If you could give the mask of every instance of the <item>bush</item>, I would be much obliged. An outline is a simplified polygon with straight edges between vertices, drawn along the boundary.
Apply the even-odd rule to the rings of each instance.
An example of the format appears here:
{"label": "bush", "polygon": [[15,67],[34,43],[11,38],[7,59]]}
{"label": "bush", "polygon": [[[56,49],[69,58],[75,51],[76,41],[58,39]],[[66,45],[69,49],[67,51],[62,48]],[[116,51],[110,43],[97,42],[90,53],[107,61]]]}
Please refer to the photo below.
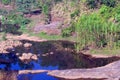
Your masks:
{"label": "bush", "polygon": [[11,23],[21,25],[25,25],[31,22],[30,21],[30,20],[26,18],[22,15],[16,14],[11,14],[7,16],[8,20],[12,21],[11,22]]}
{"label": "bush", "polygon": [[10,4],[11,0],[2,0],[2,3],[6,5]]}
{"label": "bush", "polygon": [[102,6],[99,11],[101,16],[102,16],[106,19],[108,19],[113,16],[113,8],[111,8],[105,5],[102,5]]}
{"label": "bush", "polygon": [[62,30],[62,37],[69,37],[71,35],[71,31],[70,28],[66,28]]}
{"label": "bush", "polygon": [[86,15],[82,15],[77,22],[76,21],[74,26],[76,27],[77,36],[77,40],[78,44],[76,45],[80,48],[78,49],[81,49],[86,46],[89,45],[91,45],[92,42],[96,43],[96,46],[100,48],[103,47],[107,46],[108,47],[112,48],[113,46],[113,44],[116,38],[117,41],[119,39],[115,36],[117,36],[120,29],[120,27],[114,24],[115,23],[110,23],[105,19],[98,14],[97,14],[93,13],[95,14]]}
{"label": "bush", "polygon": [[23,28],[23,25],[25,29],[26,27],[25,28],[26,24],[27,24],[31,21],[30,20],[26,18],[22,15],[16,14],[10,14],[6,16],[1,19],[1,27],[0,28],[1,32],[9,33],[16,34],[21,34],[21,32],[17,31],[22,28]]}
{"label": "bush", "polygon": [[116,5],[116,1],[114,0],[86,0],[87,4],[90,8],[96,8],[100,5],[104,5],[103,4],[110,7],[115,7]]}
{"label": "bush", "polygon": [[96,0],[86,0],[87,4],[87,6],[88,4],[90,8],[96,8],[97,6]]}
{"label": "bush", "polygon": [[116,3],[116,0],[101,0],[101,3],[106,5],[107,6],[111,7],[115,7]]}
{"label": "bush", "polygon": [[75,10],[72,14],[71,12],[71,16],[70,14],[71,18],[73,18],[76,16],[79,16],[80,11],[79,10]]}
{"label": "bush", "polygon": [[119,5],[115,7],[113,13],[114,11],[114,17],[116,22],[120,22],[120,5]]}
{"label": "bush", "polygon": [[2,9],[0,9],[0,15],[7,15],[8,13],[6,10]]}
{"label": "bush", "polygon": [[74,24],[71,25],[71,26],[62,30],[62,37],[68,37],[72,35],[72,32],[75,32],[75,27],[73,26]]}

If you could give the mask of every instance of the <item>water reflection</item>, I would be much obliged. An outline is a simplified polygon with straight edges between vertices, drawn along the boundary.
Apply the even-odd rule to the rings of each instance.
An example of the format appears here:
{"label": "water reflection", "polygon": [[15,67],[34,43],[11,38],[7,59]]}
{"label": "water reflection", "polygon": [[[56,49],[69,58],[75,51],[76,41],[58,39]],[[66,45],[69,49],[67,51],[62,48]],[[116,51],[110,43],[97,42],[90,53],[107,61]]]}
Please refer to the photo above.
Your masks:
{"label": "water reflection", "polygon": [[[76,68],[89,68],[103,66],[109,63],[120,59],[119,57],[100,58],[95,58],[90,55],[86,55],[81,53],[80,54],[76,54],[74,50],[74,44],[73,42],[63,41],[53,41],[39,42],[23,40],[21,41],[23,45],[15,47],[14,48],[14,52],[12,49],[8,49],[9,53],[7,54],[0,54],[0,69],[5,71],[18,70],[27,70],[25,69],[34,70],[38,70],[42,69],[47,70],[67,69]],[[50,76],[46,75],[46,73],[41,73],[43,74],[28,74],[20,75],[18,76],[18,80],[59,80],[55,78]],[[25,54],[31,53],[36,55],[37,56],[37,60],[31,59],[33,58],[21,60],[19,57],[20,57],[24,54],[22,53],[27,53]],[[32,45],[26,48],[25,45],[27,43],[31,44]],[[1,72],[1,74],[4,74],[4,72]],[[2,78],[1,80],[5,80]],[[11,79],[11,80],[15,80],[13,79]],[[8,79],[6,79],[7,80],[10,80]]]}

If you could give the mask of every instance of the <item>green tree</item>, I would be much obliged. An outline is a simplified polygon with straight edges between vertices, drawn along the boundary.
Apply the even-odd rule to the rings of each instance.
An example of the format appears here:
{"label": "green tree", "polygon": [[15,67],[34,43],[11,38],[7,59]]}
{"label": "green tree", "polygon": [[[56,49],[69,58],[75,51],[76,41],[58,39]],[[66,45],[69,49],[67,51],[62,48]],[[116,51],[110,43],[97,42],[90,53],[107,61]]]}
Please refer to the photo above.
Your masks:
{"label": "green tree", "polygon": [[6,5],[10,4],[11,0],[2,0],[2,3]]}
{"label": "green tree", "polygon": [[16,0],[17,10],[24,13],[30,13],[33,8],[35,7],[36,1],[37,0]]}

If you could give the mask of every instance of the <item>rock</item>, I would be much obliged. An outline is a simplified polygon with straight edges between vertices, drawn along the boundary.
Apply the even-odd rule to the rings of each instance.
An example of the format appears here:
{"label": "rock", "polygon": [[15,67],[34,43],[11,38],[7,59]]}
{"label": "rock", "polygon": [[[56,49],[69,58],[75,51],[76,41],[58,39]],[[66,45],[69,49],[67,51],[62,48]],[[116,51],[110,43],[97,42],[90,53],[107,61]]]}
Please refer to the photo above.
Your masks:
{"label": "rock", "polygon": [[73,79],[71,80],[80,79],[101,79],[105,80],[103,79],[110,80],[120,80],[120,60],[115,62],[114,62],[102,67],[87,69],[75,69],[61,70],[55,70],[48,72],[48,76],[49,75],[60,78],[67,79]]}
{"label": "rock", "polygon": [[32,46],[32,44],[30,43],[25,43],[24,46],[26,48],[28,48]]}
{"label": "rock", "polygon": [[34,28],[34,32],[41,32],[51,35],[60,35],[61,34],[61,30],[58,28],[61,26],[61,22],[52,22],[52,23],[45,25],[36,25]]}
{"label": "rock", "polygon": [[30,73],[34,74],[39,73],[48,72],[48,70],[21,70],[17,73],[20,74],[26,74]]}
{"label": "rock", "polygon": [[37,60],[38,59],[37,55],[30,53],[23,53],[22,56],[19,57],[19,59],[23,61],[26,60],[32,60],[30,59]]}
{"label": "rock", "polygon": [[55,52],[50,52],[51,55],[55,54],[53,53]]}
{"label": "rock", "polygon": [[32,55],[31,59],[35,60],[39,60],[38,59],[37,55]]}
{"label": "rock", "polygon": [[20,46],[23,44],[19,41],[13,40],[7,40],[5,41],[1,41],[0,44],[0,53],[8,53],[12,51],[15,51],[15,48],[13,47]]}
{"label": "rock", "polygon": [[0,20],[2,20],[3,16],[1,14],[0,16]]}

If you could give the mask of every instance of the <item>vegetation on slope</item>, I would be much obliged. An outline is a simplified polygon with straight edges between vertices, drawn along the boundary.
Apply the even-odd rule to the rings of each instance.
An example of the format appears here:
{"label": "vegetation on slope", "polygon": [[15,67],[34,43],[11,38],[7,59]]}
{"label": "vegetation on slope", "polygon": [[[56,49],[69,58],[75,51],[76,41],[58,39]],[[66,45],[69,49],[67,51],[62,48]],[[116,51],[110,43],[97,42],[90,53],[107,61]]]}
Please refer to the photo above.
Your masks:
{"label": "vegetation on slope", "polygon": [[[61,18],[63,18],[63,23],[67,28],[60,27],[62,30],[61,36],[63,37],[67,37],[72,36],[76,37],[76,39],[77,43],[76,48],[78,51],[83,49],[84,47],[94,45],[99,48],[118,48],[120,47],[119,42],[120,44],[120,25],[119,27],[120,21],[120,13],[119,0],[1,0],[0,4],[4,4],[4,6],[9,5],[16,8],[13,8],[13,10],[4,9],[0,8],[0,15],[2,16],[0,20],[1,24],[0,29],[1,32],[10,33],[14,33],[16,32],[18,28],[24,31],[24,29],[28,29],[28,24],[32,22],[32,20],[30,20],[30,17],[35,14],[34,11],[38,10],[40,11],[39,15],[42,14],[45,16],[44,19],[47,24],[51,23],[51,17],[53,17],[52,13],[55,15],[53,16],[58,16]],[[11,27],[12,25],[12,29]]]}

